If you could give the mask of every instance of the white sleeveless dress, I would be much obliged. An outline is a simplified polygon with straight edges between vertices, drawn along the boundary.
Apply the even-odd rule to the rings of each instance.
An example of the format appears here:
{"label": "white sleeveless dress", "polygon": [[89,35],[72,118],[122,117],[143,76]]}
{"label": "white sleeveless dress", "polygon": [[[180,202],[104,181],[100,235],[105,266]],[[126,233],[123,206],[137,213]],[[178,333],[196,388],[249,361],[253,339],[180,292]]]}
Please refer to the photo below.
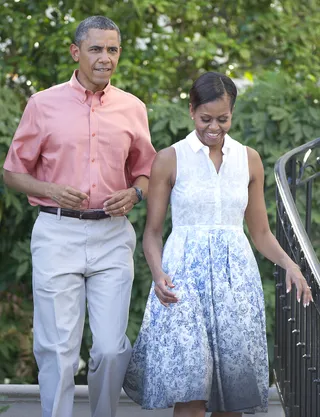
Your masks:
{"label": "white sleeveless dress", "polygon": [[194,400],[205,400],[208,411],[234,411],[250,413],[267,412],[268,384],[269,380],[263,291],[257,264],[243,228],[244,213],[247,205],[249,176],[247,148],[226,134],[223,149],[223,161],[218,174],[209,156],[209,149],[200,142],[195,132],[191,132],[186,138],[173,145],[177,159],[177,170],[176,181],[171,193],[172,231],[165,245],[163,253],[163,270],[171,277],[180,301],[167,308],[161,305],[154,292],[152,284],[141,329],[133,348],[133,352],[124,383],[124,388],[129,397],[146,409],[167,408],[178,402],[188,402]]}

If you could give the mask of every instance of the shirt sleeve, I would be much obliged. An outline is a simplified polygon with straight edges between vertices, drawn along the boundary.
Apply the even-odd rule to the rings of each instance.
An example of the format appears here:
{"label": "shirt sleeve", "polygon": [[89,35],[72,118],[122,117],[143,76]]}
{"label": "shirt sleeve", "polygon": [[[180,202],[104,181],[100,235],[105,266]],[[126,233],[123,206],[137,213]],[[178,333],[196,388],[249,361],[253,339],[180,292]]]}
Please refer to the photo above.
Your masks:
{"label": "shirt sleeve", "polygon": [[135,115],[134,123],[136,127],[136,134],[130,148],[129,155],[127,159],[127,173],[128,179],[130,186],[140,176],[144,176],[149,177],[150,175],[151,167],[156,154],[156,152],[151,142],[151,141],[146,108],[144,104],[138,103]]}
{"label": "shirt sleeve", "polygon": [[15,134],[4,164],[4,169],[12,172],[19,173],[31,174],[33,173],[41,151],[42,134],[40,124],[40,115],[37,110],[35,101],[33,97],[31,97],[28,102],[21,119]]}

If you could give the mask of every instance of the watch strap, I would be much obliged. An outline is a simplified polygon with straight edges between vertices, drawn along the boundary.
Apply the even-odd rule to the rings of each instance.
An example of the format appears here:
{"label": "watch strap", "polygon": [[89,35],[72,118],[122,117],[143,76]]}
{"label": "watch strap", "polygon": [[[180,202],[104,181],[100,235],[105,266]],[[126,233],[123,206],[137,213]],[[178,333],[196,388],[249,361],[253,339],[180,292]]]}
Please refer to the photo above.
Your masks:
{"label": "watch strap", "polygon": [[143,200],[143,193],[142,191],[139,187],[133,186],[134,190],[135,189],[138,200],[139,201],[135,204],[137,204]]}

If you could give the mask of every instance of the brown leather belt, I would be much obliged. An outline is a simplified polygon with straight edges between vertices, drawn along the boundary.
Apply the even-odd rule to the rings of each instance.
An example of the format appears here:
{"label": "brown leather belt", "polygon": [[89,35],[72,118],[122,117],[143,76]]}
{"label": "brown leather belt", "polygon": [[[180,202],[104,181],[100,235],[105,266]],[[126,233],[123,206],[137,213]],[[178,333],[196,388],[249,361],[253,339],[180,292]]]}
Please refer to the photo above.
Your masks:
{"label": "brown leather belt", "polygon": [[[63,216],[86,220],[86,219],[91,220],[98,220],[107,218],[112,217],[108,214],[107,214],[102,210],[96,210],[94,209],[81,211],[63,208],[61,208],[60,215]],[[40,206],[39,211],[57,215],[58,213],[58,208],[54,207],[50,207]]]}

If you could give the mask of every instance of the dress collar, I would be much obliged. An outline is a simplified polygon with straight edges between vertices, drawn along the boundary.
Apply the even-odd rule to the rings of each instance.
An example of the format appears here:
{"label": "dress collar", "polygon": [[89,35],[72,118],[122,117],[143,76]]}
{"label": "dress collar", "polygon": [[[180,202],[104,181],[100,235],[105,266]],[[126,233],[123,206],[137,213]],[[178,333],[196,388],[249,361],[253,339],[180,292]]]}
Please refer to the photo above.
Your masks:
{"label": "dress collar", "polygon": [[[199,139],[197,135],[195,130],[189,134],[186,138],[191,148],[195,153],[199,152],[202,148],[204,152],[209,153],[209,147],[203,144]],[[227,133],[224,138],[224,143],[222,149],[222,153],[225,154],[231,146],[231,138]]]}

